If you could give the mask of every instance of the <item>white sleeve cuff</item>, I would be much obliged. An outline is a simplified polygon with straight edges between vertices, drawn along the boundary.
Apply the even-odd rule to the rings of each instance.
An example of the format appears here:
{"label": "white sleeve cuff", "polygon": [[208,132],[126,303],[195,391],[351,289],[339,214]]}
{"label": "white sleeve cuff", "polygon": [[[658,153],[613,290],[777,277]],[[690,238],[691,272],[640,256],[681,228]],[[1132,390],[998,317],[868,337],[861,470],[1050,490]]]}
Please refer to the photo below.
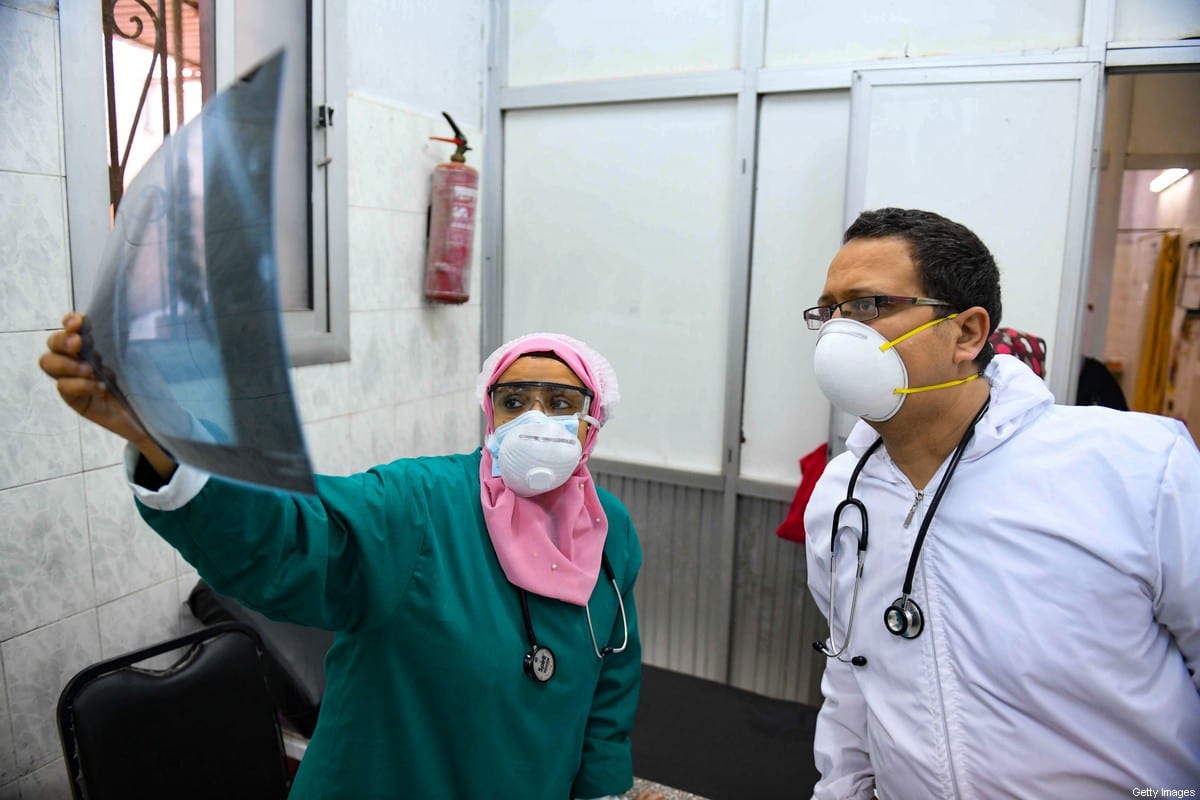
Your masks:
{"label": "white sleeve cuff", "polygon": [[126,478],[138,500],[148,507],[163,511],[170,511],[178,509],[190,502],[204,487],[208,479],[208,474],[195,468],[180,463],[169,481],[156,491],[145,488],[134,482],[134,475],[140,452],[130,444],[125,446],[124,459]]}

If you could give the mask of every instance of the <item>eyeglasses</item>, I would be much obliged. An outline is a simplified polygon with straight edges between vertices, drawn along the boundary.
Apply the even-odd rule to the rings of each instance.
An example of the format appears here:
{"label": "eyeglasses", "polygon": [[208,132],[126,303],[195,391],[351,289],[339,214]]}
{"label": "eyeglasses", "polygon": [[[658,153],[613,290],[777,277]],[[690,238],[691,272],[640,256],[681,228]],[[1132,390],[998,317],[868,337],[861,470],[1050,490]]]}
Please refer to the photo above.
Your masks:
{"label": "eyeglasses", "polygon": [[521,414],[531,410],[537,405],[548,416],[569,416],[588,413],[593,392],[587,388],[550,382],[528,381],[497,383],[489,389],[495,413]]}
{"label": "eyeglasses", "polygon": [[835,312],[840,312],[842,317],[860,322],[866,322],[879,316],[881,307],[892,305],[916,305],[953,307],[953,305],[944,301],[928,298],[878,295],[858,297],[835,304],[808,308],[802,314],[809,330],[817,330],[826,322],[830,320]]}

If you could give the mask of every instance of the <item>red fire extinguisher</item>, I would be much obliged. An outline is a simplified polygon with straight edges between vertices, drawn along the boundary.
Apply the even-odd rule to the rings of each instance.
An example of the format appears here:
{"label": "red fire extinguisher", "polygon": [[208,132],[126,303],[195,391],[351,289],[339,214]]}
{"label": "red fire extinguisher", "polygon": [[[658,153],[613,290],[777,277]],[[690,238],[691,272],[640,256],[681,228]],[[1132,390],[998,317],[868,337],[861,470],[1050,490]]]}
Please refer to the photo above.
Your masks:
{"label": "red fire extinguisher", "polygon": [[478,171],[465,163],[465,152],[470,149],[465,136],[447,113],[442,112],[455,134],[454,138],[429,137],[434,140],[455,143],[457,147],[449,162],[437,165],[433,171],[424,295],[427,300],[444,303],[463,303],[469,299],[469,285],[478,189]]}

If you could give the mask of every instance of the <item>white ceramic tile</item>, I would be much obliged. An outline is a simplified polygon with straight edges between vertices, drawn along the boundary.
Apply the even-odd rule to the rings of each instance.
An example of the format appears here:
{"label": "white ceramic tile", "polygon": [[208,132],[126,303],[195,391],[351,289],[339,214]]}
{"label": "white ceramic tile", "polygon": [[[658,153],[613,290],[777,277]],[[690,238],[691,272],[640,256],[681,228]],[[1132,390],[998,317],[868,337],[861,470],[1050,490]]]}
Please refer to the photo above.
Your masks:
{"label": "white ceramic tile", "polygon": [[462,364],[465,380],[464,387],[474,391],[483,360],[488,354],[483,351],[481,342],[482,328],[482,307],[471,304],[464,308],[464,320],[460,328],[460,352],[464,355]]}
{"label": "white ceramic tile", "polygon": [[[7,691],[2,669],[0,669],[0,786],[7,784],[15,780],[19,775],[16,764],[11,722],[7,698]],[[0,790],[0,799],[4,796]]]}
{"label": "white ceramic tile", "polygon": [[411,365],[412,361],[419,358],[419,332],[412,323],[411,312],[385,311],[351,313],[351,369],[349,402],[344,412],[355,412],[388,406],[420,390],[411,382],[410,367],[422,368],[421,364]]}
{"label": "white ceramic tile", "polygon": [[[172,577],[161,583],[97,607],[102,659],[112,658],[180,635],[180,621],[178,587],[176,579]],[[145,663],[148,668],[161,669],[175,662],[176,658],[165,654]]]}
{"label": "white ceramic tile", "polygon": [[439,456],[447,453],[442,444],[443,440],[444,410],[434,404],[439,398],[430,398],[403,404],[397,408],[397,426],[404,436],[404,441],[396,457]]}
{"label": "white ceramic tile", "polygon": [[61,753],[55,718],[55,711],[59,695],[69,679],[83,668],[100,660],[99,638],[95,610],[83,613],[1,643],[0,648],[8,690],[18,769],[28,772],[48,762]]}
{"label": "white ceramic tile", "polygon": [[445,438],[441,443],[445,453],[461,453],[472,452],[481,445],[484,418],[473,391],[461,391],[438,399],[448,410],[446,423],[444,427]]}
{"label": "white ceramic tile", "polygon": [[428,416],[428,400],[400,403],[393,407],[392,427],[395,432],[394,436],[395,448],[388,461],[425,455],[432,455],[436,453],[425,450],[425,431],[432,425]]}
{"label": "white ceramic tile", "polygon": [[41,767],[20,780],[21,800],[66,800],[71,797],[69,779],[65,768],[63,759],[60,757]]}
{"label": "white ceramic tile", "polygon": [[[482,266],[482,225],[477,223],[475,231],[475,237],[472,252],[472,260],[468,305],[482,305],[482,280],[481,276]],[[482,200],[481,199],[476,211],[477,220],[482,220],[485,212]]]}
{"label": "white ceramic tile", "polygon": [[396,407],[396,427],[401,438],[395,458],[440,455],[471,452],[479,446],[483,420],[482,414],[472,392],[460,391],[401,404]]}
{"label": "white ceramic tile", "polygon": [[393,232],[398,250],[398,255],[393,262],[397,269],[401,271],[402,280],[398,288],[397,308],[420,308],[428,303],[424,298],[425,262],[427,251],[427,214],[423,212],[397,212],[392,221]]}
{"label": "white ceramic tile", "polygon": [[84,470],[92,470],[123,463],[123,456],[125,441],[108,430],[84,420],[80,425],[80,441]]}
{"label": "white ceramic tile", "polygon": [[58,4],[57,0],[4,0],[4,4],[19,9],[23,9],[52,17],[57,17],[58,11]]}
{"label": "white ceramic tile", "polygon": [[77,475],[0,491],[0,519],[5,520],[0,532],[0,641],[80,612],[93,605],[94,599],[84,504],[82,478]]}
{"label": "white ceramic tile", "polygon": [[352,460],[351,471],[364,471],[375,465],[389,462],[398,457],[399,437],[395,424],[395,407],[389,406],[385,408],[359,412],[350,416],[350,436]]}
{"label": "white ceramic tile", "polygon": [[430,136],[450,136],[445,120],[401,109],[360,96],[351,96],[348,101],[349,131],[348,201],[351,206],[404,210],[424,214],[429,204],[430,178],[435,165],[448,160],[454,146],[430,140]]}
{"label": "white ceramic tile", "polygon": [[455,451],[449,444],[453,434],[453,427],[457,416],[452,405],[446,402],[449,396],[439,396],[429,399],[428,404],[431,410],[436,410],[435,414],[431,415],[428,428],[424,432],[424,450],[432,454],[447,454]]}
{"label": "white ceramic tile", "polygon": [[419,397],[475,388],[481,364],[479,338],[481,317],[479,308],[471,305],[431,305],[414,312],[404,312],[407,316],[415,313],[420,333],[419,352],[424,355],[413,363],[412,385],[419,394],[405,393],[401,399],[408,400]]}
{"label": "white ceramic tile", "polygon": [[61,175],[59,141],[57,61],[57,25],[53,19],[0,5],[0,169],[21,172]]}
{"label": "white ceramic tile", "polygon": [[413,212],[351,207],[348,212],[349,264],[349,294],[351,311],[391,309],[420,306],[423,287],[426,215]]}
{"label": "white ceramic tile", "polygon": [[300,418],[304,423],[345,414],[349,406],[350,391],[349,386],[352,373],[357,365],[350,361],[344,361],[331,364],[320,364],[297,368],[292,371],[293,393]]}
{"label": "white ceramic tile", "polygon": [[347,101],[348,161],[347,182],[348,203],[352,207],[390,208],[389,199],[395,196],[391,176],[372,162],[372,142],[384,137],[393,137],[395,132],[389,129],[389,116],[382,105],[366,99],[351,95]]}
{"label": "white ceramic tile", "polygon": [[438,425],[431,432],[432,439],[430,446],[442,453],[457,453],[470,452],[478,446],[483,418],[471,392],[460,391],[434,398],[441,412]]}
{"label": "white ceramic tile", "polygon": [[348,417],[342,416],[305,424],[305,433],[314,472],[333,475],[341,475],[353,473],[355,460],[350,441],[350,423]]}
{"label": "white ceramic tile", "polygon": [[46,330],[58,327],[71,302],[67,252],[63,181],[62,177],[0,172],[0,331]]}
{"label": "white ceramic tile", "polygon": [[394,380],[389,401],[394,404],[423,398],[429,396],[434,375],[442,372],[448,365],[441,361],[442,350],[440,346],[431,348],[427,345],[431,337],[424,330],[431,310],[427,308],[392,311],[391,320],[391,349],[381,363]]}
{"label": "white ceramic tile", "polygon": [[85,473],[88,521],[91,532],[91,548],[96,590],[96,603],[104,603],[161,582],[175,576],[174,550],[147,526],[138,513],[132,493],[127,484],[122,465]]}
{"label": "white ceramic tile", "polygon": [[454,306],[444,306],[433,309],[434,313],[426,321],[425,330],[429,338],[427,345],[433,352],[437,352],[445,368],[440,374],[436,373],[430,391],[436,394],[452,391],[475,389],[482,361],[480,350],[481,307],[469,304]]}
{"label": "white ceramic tile", "polygon": [[0,334],[0,470],[0,489],[26,484],[80,471],[79,417],[61,399],[52,381],[41,370],[36,361],[45,350],[46,332]]}

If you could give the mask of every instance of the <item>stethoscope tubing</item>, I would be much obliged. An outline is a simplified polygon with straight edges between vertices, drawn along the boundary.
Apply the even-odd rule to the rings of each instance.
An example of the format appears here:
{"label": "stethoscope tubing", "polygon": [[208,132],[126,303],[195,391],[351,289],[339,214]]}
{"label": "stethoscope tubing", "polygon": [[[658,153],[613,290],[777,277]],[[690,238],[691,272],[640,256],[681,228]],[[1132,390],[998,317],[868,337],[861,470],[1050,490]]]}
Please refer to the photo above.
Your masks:
{"label": "stethoscope tubing", "polygon": [[[601,649],[597,642],[590,612],[590,604],[585,604],[586,616],[594,650],[598,658],[602,659],[608,655],[621,653],[627,648],[629,637],[629,629],[622,596],[612,567],[606,554],[602,553],[601,565],[616,594],[624,632],[622,644],[618,647],[607,646]],[[524,625],[531,651],[539,647],[533,625],[529,607],[527,590],[517,587],[520,599]]]}
{"label": "stethoscope tubing", "polygon": [[[846,498],[836,506],[832,520],[830,567],[830,632],[828,649],[821,642],[815,643],[815,648],[830,657],[845,661],[841,656],[848,648],[851,640],[856,613],[857,599],[862,579],[868,542],[868,516],[865,504],[853,497],[857,481],[868,460],[883,443],[882,437],[878,437],[859,459],[848,482]],[[841,516],[848,507],[854,507],[860,513],[861,533],[858,537],[857,564],[851,602],[851,608],[844,637],[840,647],[835,644],[834,631],[834,615],[836,611],[836,541],[839,533]],[[909,558],[899,604],[906,607],[909,603],[917,563],[927,534],[941,500],[978,424],[990,406],[990,394],[965,431],[952,455],[944,476],[936,489],[928,510],[923,518]],[[921,633],[918,629],[907,638],[914,638]]]}
{"label": "stethoscope tubing", "polygon": [[[853,496],[854,487],[869,458],[882,444],[883,440],[880,436],[859,459],[851,475],[848,485],[846,498],[837,505],[833,516],[830,547],[830,649],[816,648],[830,657],[839,659],[849,646],[857,608],[857,599],[864,567],[869,535],[868,514],[864,503]],[[857,538],[857,556],[856,574],[853,586],[850,613],[847,623],[846,632],[840,647],[834,643],[834,615],[837,609],[836,598],[836,546],[841,517],[847,507],[853,507],[860,513],[861,531]]]}

